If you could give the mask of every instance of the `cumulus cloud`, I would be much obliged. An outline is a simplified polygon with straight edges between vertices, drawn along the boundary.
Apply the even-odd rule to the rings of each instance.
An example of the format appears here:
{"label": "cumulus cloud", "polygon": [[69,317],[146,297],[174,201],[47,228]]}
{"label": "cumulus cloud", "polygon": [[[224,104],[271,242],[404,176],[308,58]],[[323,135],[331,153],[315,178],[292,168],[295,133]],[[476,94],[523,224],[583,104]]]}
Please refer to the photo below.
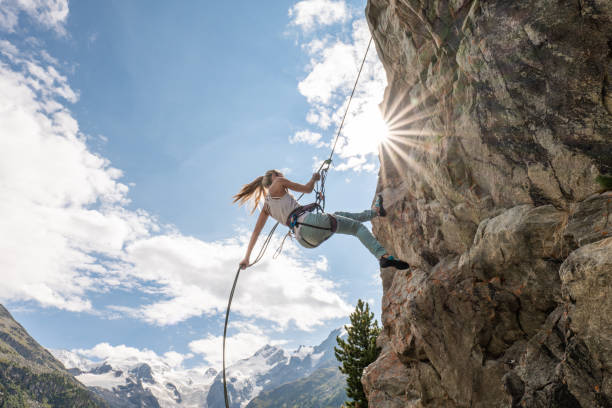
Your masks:
{"label": "cumulus cloud", "polygon": [[308,130],[303,130],[302,131],[298,131],[295,135],[289,138],[289,142],[292,144],[301,142],[313,145],[317,144],[322,137],[320,133],[312,132]]}
{"label": "cumulus cloud", "polygon": [[[245,253],[248,239],[246,232],[238,232],[236,238],[207,242],[183,235],[178,231],[161,227],[157,221],[144,210],[127,210],[129,187],[121,182],[122,173],[105,158],[91,151],[76,121],[65,104],[78,101],[78,93],[71,89],[66,78],[51,65],[47,56],[25,55],[9,42],[0,40],[0,155],[0,263],[5,281],[0,287],[0,300],[34,300],[43,306],[75,311],[96,312],[89,299],[91,292],[104,292],[118,288],[139,292],[150,299],[139,306],[114,305],[112,313],[132,316],[157,325],[174,324],[195,316],[223,313],[236,265]],[[255,270],[244,271],[232,311],[243,316],[268,320],[283,328],[292,323],[305,330],[322,323],[327,319],[345,316],[349,310],[333,282],[322,276],[323,262],[305,259],[297,246],[288,243],[284,254],[276,260],[264,259]],[[271,247],[279,244],[278,237]]]}
{"label": "cumulus cloud", "polygon": [[[112,345],[106,342],[100,343],[89,349],[57,350],[51,351],[68,368],[76,367],[85,370],[89,370],[102,362],[110,364],[113,368],[126,370],[137,365],[145,363],[152,367],[156,373],[185,372],[185,361],[192,359],[196,356],[200,356],[203,360],[197,370],[203,373],[208,366],[219,370],[222,365],[222,337],[209,334],[204,337],[190,342],[188,346],[191,352],[183,354],[175,351],[170,351],[160,354],[146,348],[142,349],[124,345]],[[288,342],[281,340],[273,340],[259,327],[249,321],[235,321],[230,324],[229,331],[233,333],[226,338],[226,350],[230,351],[226,356],[226,362],[228,366],[240,360],[251,356],[258,350],[266,345],[282,346]]]}
{"label": "cumulus cloud", "polygon": [[[226,365],[230,365],[239,360],[249,357],[262,347],[266,345],[283,345],[286,341],[270,339],[261,329],[249,322],[239,322],[230,324],[230,329],[237,329],[238,333],[228,336],[226,340],[226,349],[232,351],[226,355]],[[222,364],[222,336],[215,336],[210,334],[202,339],[195,340],[189,343],[190,350],[195,354],[201,355],[210,364],[214,367],[220,367]]]}
{"label": "cumulus cloud", "polygon": [[[100,343],[89,349],[57,350],[52,350],[53,354],[62,361],[67,368],[80,368],[84,370],[89,370],[101,362],[106,362],[116,369],[126,370],[137,365],[145,363],[152,367],[155,372],[184,371],[186,361],[198,356],[202,357],[204,365],[199,367],[199,371],[204,372],[206,367],[221,368],[223,361],[223,337],[209,334],[203,338],[191,341],[188,346],[191,352],[183,354],[175,351],[170,351],[160,354],[146,348],[140,349],[122,344],[113,346],[109,343]],[[226,362],[228,366],[239,360],[252,356],[256,351],[266,345],[281,346],[288,343],[284,340],[273,340],[259,327],[249,321],[235,321],[230,324],[229,331],[233,333],[226,338],[226,350],[230,351],[226,356]]]}
{"label": "cumulus cloud", "polygon": [[291,24],[298,26],[305,31],[309,31],[318,26],[326,26],[345,21],[350,18],[350,13],[345,1],[319,0],[301,0],[289,9],[289,16],[291,19]]}
{"label": "cumulus cloud", "polygon": [[[347,106],[348,97],[351,93],[359,68],[370,39],[370,33],[365,19],[359,18],[351,22],[351,35],[349,40],[330,39],[329,34],[325,32],[316,33],[302,45],[302,49],[309,55],[310,61],[306,77],[299,82],[298,89],[311,106],[306,118],[307,122],[323,130],[327,130],[332,125],[339,126]],[[376,54],[375,48],[371,46],[338,143],[336,153],[342,160],[336,160],[335,170],[375,171],[379,143],[387,131],[377,104],[382,100],[386,81],[384,69]],[[295,140],[310,143],[306,140]]]}
{"label": "cumulus cloud", "polygon": [[[199,355],[204,360],[198,370],[204,373],[205,367],[213,367],[218,370],[222,365],[222,337],[209,334],[204,337],[190,342],[188,346],[191,352],[183,354],[172,350],[161,354],[149,349],[140,349],[122,344],[118,345],[112,345],[106,342],[100,343],[89,349],[57,350],[52,350],[53,354],[64,363],[67,368],[75,367],[84,370],[89,370],[102,362],[110,364],[113,368],[126,370],[132,367],[145,363],[152,367],[156,373],[180,372],[185,370],[185,362]],[[229,331],[233,333],[226,338],[226,350],[230,351],[226,356],[226,362],[228,366],[240,360],[251,356],[265,345],[281,346],[288,343],[284,340],[273,340],[259,327],[249,321],[235,321],[230,324]]]}
{"label": "cumulus cloud", "polygon": [[105,342],[98,344],[90,349],[77,349],[72,351],[81,356],[96,360],[108,362],[113,368],[129,367],[135,365],[144,363],[148,364],[152,367],[173,368],[181,368],[185,359],[192,358],[192,354],[183,354],[173,351],[169,351],[160,356],[152,350],[145,349],[140,349],[124,345],[114,346]]}
{"label": "cumulus cloud", "polygon": [[325,105],[329,103],[333,96],[341,96],[336,93],[349,89],[355,79],[356,72],[355,68],[357,60],[356,50],[353,45],[340,42],[337,42],[319,51],[314,54],[311,63],[312,67],[307,77],[298,84],[298,88],[301,94],[305,96],[310,103],[319,103]]}
{"label": "cumulus cloud", "polygon": [[[173,324],[201,314],[209,315],[224,312],[237,264],[245,252],[249,236],[245,233],[237,238],[214,242],[206,242],[180,235],[161,235],[139,240],[127,246],[124,260],[129,263],[128,273],[139,279],[153,281],[161,285],[164,299],[141,307],[122,310],[156,325]],[[254,269],[243,272],[233,302],[232,311],[247,317],[262,318],[275,323],[284,328],[293,323],[301,329],[308,330],[330,319],[345,316],[351,308],[336,292],[336,285],[330,280],[323,277],[320,272],[326,270],[326,260],[315,261],[304,258],[295,244],[286,241],[283,253],[276,259],[264,258]],[[280,244],[280,238],[275,238],[269,246],[273,248]]]}
{"label": "cumulus cloud", "polygon": [[46,28],[55,30],[58,34],[65,35],[65,30],[64,26],[69,12],[68,0],[0,0],[0,30],[14,32],[18,24],[20,13],[24,13],[36,22]]}
{"label": "cumulus cloud", "polygon": [[76,101],[78,96],[68,85],[66,79],[51,66],[44,66],[39,61],[24,59],[17,48],[4,41],[0,48],[4,57],[0,62],[0,133],[0,193],[3,198],[0,202],[0,266],[7,281],[0,287],[0,299],[35,299],[43,305],[78,311],[91,309],[91,304],[84,295],[87,290],[94,290],[100,283],[99,274],[105,270],[93,254],[118,257],[125,242],[148,235],[154,221],[144,212],[125,211],[123,205],[127,203],[127,186],[119,182],[121,172],[111,166],[108,160],[89,151],[77,123],[68,110],[59,100]]}

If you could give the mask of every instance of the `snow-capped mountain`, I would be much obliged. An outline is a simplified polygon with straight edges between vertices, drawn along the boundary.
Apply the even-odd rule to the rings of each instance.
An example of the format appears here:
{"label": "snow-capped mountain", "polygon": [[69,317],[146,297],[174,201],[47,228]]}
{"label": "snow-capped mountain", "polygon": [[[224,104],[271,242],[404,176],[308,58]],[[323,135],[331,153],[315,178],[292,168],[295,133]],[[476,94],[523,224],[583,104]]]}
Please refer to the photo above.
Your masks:
{"label": "snow-capped mountain", "polygon": [[77,379],[107,401],[111,407],[116,408],[148,407],[172,408],[176,407],[187,408],[200,408],[206,406],[206,399],[210,387],[217,373],[214,369],[185,369],[179,370],[161,362],[154,364],[138,362],[131,360],[121,362],[113,361],[112,365],[108,361],[94,362],[83,357],[75,352],[64,350],[50,350]]}
{"label": "snow-capped mountain", "polygon": [[[238,362],[227,368],[228,393],[230,398],[231,408],[243,408],[262,391],[271,390],[283,384],[288,383],[307,376],[322,366],[337,365],[334,355],[333,349],[336,344],[336,336],[343,334],[341,328],[331,332],[327,339],[316,347],[302,346],[292,353],[288,353],[282,349],[272,346],[265,346],[256,352],[253,356]],[[219,373],[212,384],[207,398],[208,408],[224,408],[223,382],[222,373]]]}
{"label": "snow-capped mountain", "polygon": [[[132,359],[94,362],[73,351],[61,350],[50,350],[78,380],[107,401],[112,408],[160,407],[165,408],[225,408],[223,392],[222,373],[211,369],[179,369],[159,361],[142,362]],[[336,336],[344,334],[340,328],[331,332],[327,339],[317,346],[301,346],[293,352],[288,352],[280,348],[268,345],[264,346],[250,357],[237,362],[227,368],[228,388],[232,408],[243,408],[262,391],[272,390],[282,385],[308,376],[318,369],[324,367],[337,366],[333,350],[336,343]]]}

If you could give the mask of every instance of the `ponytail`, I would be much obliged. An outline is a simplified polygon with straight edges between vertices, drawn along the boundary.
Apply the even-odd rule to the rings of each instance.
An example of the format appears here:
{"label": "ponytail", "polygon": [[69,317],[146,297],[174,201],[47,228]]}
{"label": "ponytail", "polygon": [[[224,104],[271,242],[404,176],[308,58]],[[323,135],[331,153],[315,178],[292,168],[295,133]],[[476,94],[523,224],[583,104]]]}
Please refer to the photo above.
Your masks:
{"label": "ponytail", "polygon": [[274,174],[282,174],[276,170],[268,170],[264,176],[260,176],[251,182],[243,186],[238,194],[233,196],[233,203],[238,203],[239,205],[243,205],[252,199],[255,203],[251,212],[252,214],[257,208],[259,203],[264,196],[267,188],[272,184],[271,177]]}

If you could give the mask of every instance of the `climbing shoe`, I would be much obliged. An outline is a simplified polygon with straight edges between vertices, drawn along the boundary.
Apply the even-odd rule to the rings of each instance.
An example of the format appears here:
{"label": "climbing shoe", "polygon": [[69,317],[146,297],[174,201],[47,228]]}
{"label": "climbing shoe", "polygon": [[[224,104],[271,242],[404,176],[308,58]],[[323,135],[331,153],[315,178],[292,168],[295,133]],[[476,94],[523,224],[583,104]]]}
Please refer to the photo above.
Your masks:
{"label": "climbing shoe", "polygon": [[378,209],[378,215],[382,217],[386,216],[387,213],[383,206],[383,199],[382,195],[379,194],[375,203],[375,207],[379,208]]}
{"label": "climbing shoe", "polygon": [[404,270],[409,268],[410,266],[409,264],[403,261],[395,259],[394,258],[393,256],[389,256],[385,257],[384,256],[380,258],[379,263],[381,268],[393,267],[399,270]]}

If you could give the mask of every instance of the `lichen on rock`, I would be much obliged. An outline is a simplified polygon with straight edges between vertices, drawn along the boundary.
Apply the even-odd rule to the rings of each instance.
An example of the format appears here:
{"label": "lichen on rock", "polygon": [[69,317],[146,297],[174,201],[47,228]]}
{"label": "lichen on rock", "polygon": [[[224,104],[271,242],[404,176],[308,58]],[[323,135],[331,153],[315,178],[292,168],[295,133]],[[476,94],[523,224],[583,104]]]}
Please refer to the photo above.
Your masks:
{"label": "lichen on rock", "polygon": [[366,15],[389,83],[380,109],[392,132],[380,149],[380,171],[377,192],[384,196],[389,216],[374,221],[374,232],[384,245],[413,265],[411,273],[383,269],[381,356],[365,370],[362,381],[372,407],[612,407],[612,240],[612,192],[603,192],[596,180],[599,175],[612,174],[612,125],[610,76],[612,71],[612,2],[605,0],[536,0],[532,1],[476,0],[369,0]]}

